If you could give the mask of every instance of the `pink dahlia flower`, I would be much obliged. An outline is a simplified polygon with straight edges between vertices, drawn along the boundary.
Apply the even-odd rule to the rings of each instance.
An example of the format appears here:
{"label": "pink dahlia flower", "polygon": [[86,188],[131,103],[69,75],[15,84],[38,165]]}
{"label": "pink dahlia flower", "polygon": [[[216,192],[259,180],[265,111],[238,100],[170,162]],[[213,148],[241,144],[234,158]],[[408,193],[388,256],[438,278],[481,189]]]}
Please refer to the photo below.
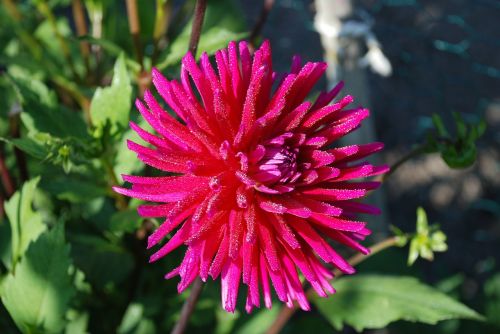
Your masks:
{"label": "pink dahlia flower", "polygon": [[356,213],[377,213],[379,209],[355,201],[380,184],[352,180],[384,173],[388,167],[377,167],[361,160],[384,146],[380,143],[330,148],[338,139],[357,128],[369,114],[367,109],[359,108],[345,109],[353,100],[349,95],[329,104],[340,92],[342,84],[327,92],[322,92],[314,102],[304,100],[328,66],[322,62],[301,64],[300,57],[294,56],[290,72],[282,77],[273,72],[270,45],[267,41],[252,55],[246,42],[233,43],[215,54],[216,71],[205,52],[198,65],[190,52],[183,58],[180,81],[169,81],[157,70],[153,70],[153,82],[159,94],[178,118],[172,117],[148,90],[144,95],[145,105],[138,99],[136,107],[157,134],[148,133],[134,123],[129,124],[150,147],[128,141],[128,146],[144,163],[169,174],[159,177],[123,176],[124,180],[132,184],[131,189],[115,187],[117,193],[159,204],[139,206],[138,213],[145,217],[165,217],[164,223],[148,238],[148,248],[156,246],[169,235],[174,234],[150,257],[150,262],[156,261],[182,245],[186,246],[184,260],[165,277],[181,276],[177,291],[184,291],[198,276],[204,281],[220,277],[223,308],[231,312],[235,311],[240,283],[247,285],[246,310],[260,306],[261,291],[266,306],[271,308],[273,287],[279,299],[291,307],[295,300],[304,311],[309,309],[298,270],[321,297],[335,292],[329,282],[332,278],[331,265],[348,274],[354,273],[355,269],[338,254],[331,244],[342,244],[365,254],[369,251],[358,242],[370,233],[363,222],[355,220]]}

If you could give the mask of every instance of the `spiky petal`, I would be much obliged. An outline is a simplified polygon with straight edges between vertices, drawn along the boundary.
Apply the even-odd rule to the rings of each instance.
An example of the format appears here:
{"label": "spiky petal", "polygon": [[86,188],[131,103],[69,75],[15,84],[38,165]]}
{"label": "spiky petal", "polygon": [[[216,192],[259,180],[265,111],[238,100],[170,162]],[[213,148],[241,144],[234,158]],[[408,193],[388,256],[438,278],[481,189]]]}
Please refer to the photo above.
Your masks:
{"label": "spiky petal", "polygon": [[332,276],[327,263],[350,275],[354,270],[331,245],[331,241],[364,253],[369,251],[358,242],[370,233],[363,222],[354,220],[357,213],[377,213],[379,209],[355,201],[379,185],[375,182],[351,181],[387,172],[387,166],[374,166],[361,160],[382,148],[381,143],[330,148],[338,139],[356,129],[368,115],[368,110],[361,108],[345,109],[354,100],[349,95],[329,104],[340,92],[342,84],[320,94],[314,103],[303,101],[327,68],[325,63],[307,63],[302,66],[299,56],[294,57],[291,72],[277,82],[278,75],[272,69],[270,44],[266,41],[252,56],[246,42],[233,43],[215,54],[215,69],[207,54],[202,54],[199,65],[189,52],[182,61],[180,82],[164,78],[158,70],[153,70],[153,82],[159,94],[178,118],[172,117],[148,90],[144,96],[145,103],[136,100],[136,107],[157,134],[151,134],[131,122],[131,127],[149,146],[129,142],[128,147],[146,164],[174,176],[152,177],[124,176],[124,180],[132,184],[131,189],[116,187],[115,192],[158,204],[140,206],[138,210],[143,217],[164,217],[164,223],[149,237],[148,248],[157,246],[169,233],[174,235],[152,255],[150,261],[156,261],[182,245],[187,248],[182,263],[165,277],[181,276],[178,289],[182,293],[198,276],[203,280],[220,278],[223,308],[231,312],[235,311],[240,283],[247,286],[246,310],[260,306],[261,290],[266,308],[271,306],[271,288],[280,300],[290,306],[296,301],[304,311],[310,308],[299,277],[299,271],[321,297],[334,292],[329,282]]}

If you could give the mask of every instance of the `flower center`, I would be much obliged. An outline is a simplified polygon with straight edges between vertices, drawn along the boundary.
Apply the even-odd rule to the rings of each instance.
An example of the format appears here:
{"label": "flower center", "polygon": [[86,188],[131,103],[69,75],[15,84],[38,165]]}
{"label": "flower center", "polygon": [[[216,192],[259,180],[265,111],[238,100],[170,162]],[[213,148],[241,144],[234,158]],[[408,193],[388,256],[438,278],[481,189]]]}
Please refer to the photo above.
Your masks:
{"label": "flower center", "polygon": [[255,172],[253,176],[254,179],[260,182],[267,183],[286,183],[294,180],[298,173],[298,164],[297,162],[298,148],[292,148],[288,146],[276,145],[265,145],[265,152],[262,158],[258,161]]}

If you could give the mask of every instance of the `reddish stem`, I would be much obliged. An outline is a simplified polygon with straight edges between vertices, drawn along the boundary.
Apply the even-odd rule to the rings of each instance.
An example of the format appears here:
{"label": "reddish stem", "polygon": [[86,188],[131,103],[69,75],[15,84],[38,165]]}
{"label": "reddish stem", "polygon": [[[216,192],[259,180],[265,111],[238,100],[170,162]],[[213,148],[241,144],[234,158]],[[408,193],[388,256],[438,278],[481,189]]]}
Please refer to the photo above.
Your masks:
{"label": "reddish stem", "polygon": [[252,46],[255,46],[257,37],[261,34],[261,31],[265,23],[274,4],[275,0],[264,0],[264,3],[259,16],[253,28],[249,37],[249,40]]}
{"label": "reddish stem", "polygon": [[180,317],[172,331],[171,334],[180,334],[184,333],[189,321],[189,319],[194,310],[199,297],[201,293],[203,287],[203,283],[200,278],[197,278],[192,285],[190,294],[188,298],[185,302],[182,308]]}
{"label": "reddish stem", "polygon": [[1,152],[0,155],[0,172],[3,186],[5,190],[8,199],[15,191],[15,186],[12,178],[9,172],[5,163],[3,152]]}
{"label": "reddish stem", "polygon": [[197,0],[195,7],[194,13],[194,17],[192,27],[191,36],[189,44],[189,51],[196,57],[197,48],[199,43],[200,38],[206,9],[207,5],[207,0]]}

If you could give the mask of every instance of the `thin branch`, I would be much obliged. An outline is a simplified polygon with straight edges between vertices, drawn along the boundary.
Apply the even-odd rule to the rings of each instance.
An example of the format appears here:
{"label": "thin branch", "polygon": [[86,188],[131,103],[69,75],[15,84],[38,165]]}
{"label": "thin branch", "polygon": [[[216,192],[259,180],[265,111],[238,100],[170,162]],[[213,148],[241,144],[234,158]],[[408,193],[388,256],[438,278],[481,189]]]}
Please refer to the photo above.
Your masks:
{"label": "thin branch", "polygon": [[199,297],[201,293],[203,287],[203,283],[200,278],[197,278],[192,285],[189,297],[185,302],[182,308],[181,312],[180,317],[172,331],[171,334],[180,334],[184,333],[189,321],[189,319],[194,310]]}
{"label": "thin branch", "polygon": [[[357,254],[349,259],[348,262],[353,266],[354,266],[364,261],[374,255],[380,252],[397,244],[397,237],[391,237],[380,242],[376,244],[370,248],[370,254],[366,255],[361,254]],[[283,328],[289,320],[298,309],[299,309],[295,304],[293,308],[283,307],[277,317],[273,323],[269,328],[265,334],[278,334]],[[336,279],[344,274],[337,269],[333,272]],[[314,290],[311,288],[309,288],[306,293],[309,298],[314,294]]]}
{"label": "thin branch", "polygon": [[191,35],[189,45],[189,51],[196,57],[197,48],[199,43],[200,38],[206,9],[207,5],[207,0],[197,0],[195,7]]}
{"label": "thin branch", "polygon": [[138,62],[141,66],[141,71],[143,68],[143,55],[141,43],[140,38],[140,26],[138,10],[137,4],[137,0],[126,0],[127,13],[130,33],[132,37],[135,51]]}
{"label": "thin branch", "polygon": [[[81,0],[72,0],[72,9],[77,35],[78,37],[83,36],[88,34],[88,30],[86,21],[85,16],[85,11]],[[90,68],[89,59],[90,51],[90,47],[88,41],[80,41],[80,51],[86,67],[87,73],[89,72]]]}
{"label": "thin branch", "polygon": [[253,28],[249,37],[249,41],[252,46],[255,46],[256,42],[256,40],[261,34],[262,29],[265,23],[274,4],[275,0],[264,0],[263,6],[260,13],[259,17],[256,22]]}
{"label": "thin branch", "polygon": [[408,161],[416,157],[425,152],[425,148],[423,145],[419,145],[421,146],[418,146],[402,157],[391,166],[389,172],[388,172],[382,176],[381,180],[384,182],[401,166]]}
{"label": "thin branch", "polygon": [[5,197],[9,198],[15,191],[15,185],[11,175],[8,169],[7,168],[3,154],[3,152],[0,152],[0,171],[2,183],[7,196]]}

